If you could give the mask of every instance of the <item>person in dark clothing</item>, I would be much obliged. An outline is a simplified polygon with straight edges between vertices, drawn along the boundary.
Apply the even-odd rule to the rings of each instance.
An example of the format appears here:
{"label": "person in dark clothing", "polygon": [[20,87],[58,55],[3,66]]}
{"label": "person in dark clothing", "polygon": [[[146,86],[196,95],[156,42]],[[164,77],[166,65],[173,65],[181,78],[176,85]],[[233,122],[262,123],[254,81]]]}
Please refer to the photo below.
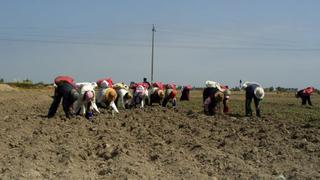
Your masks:
{"label": "person in dark clothing", "polygon": [[161,105],[162,101],[164,97],[164,91],[160,89],[158,89],[154,91],[150,96],[150,104],[148,105],[152,105],[152,103],[157,103]]}
{"label": "person in dark clothing", "polygon": [[302,105],[306,105],[308,101],[308,103],[311,107],[312,105],[311,99],[310,97],[314,90],[314,88],[313,87],[309,87],[298,91],[296,94],[296,98],[301,98],[302,100]]}
{"label": "person in dark clothing", "polygon": [[62,98],[62,103],[63,109],[67,118],[71,118],[74,114],[73,109],[73,103],[78,99],[79,95],[75,87],[70,81],[60,80],[59,82],[55,81],[56,85],[57,85],[55,89],[54,94],[53,101],[49,109],[48,114],[48,118],[52,118],[55,114],[57,110]]}
{"label": "person in dark clothing", "polygon": [[149,91],[150,101],[149,105],[151,106],[154,103],[159,103],[157,104],[162,105],[162,102],[164,98],[165,93],[164,95],[164,93],[165,88],[163,83],[161,82],[155,82],[152,84],[152,88]]}
{"label": "person in dark clothing", "polygon": [[251,105],[252,100],[253,100],[255,105],[256,111],[256,116],[261,117],[261,113],[260,106],[259,107],[260,102],[264,97],[264,89],[257,83],[245,82],[242,87],[245,89],[246,93],[246,97],[245,110],[246,116],[252,116],[252,112]]}
{"label": "person in dark clothing", "polygon": [[218,83],[211,81],[206,81],[206,87],[203,92],[203,103],[204,113],[211,116],[215,114],[219,105],[220,108],[220,104],[223,99],[223,95],[222,90],[219,83]]}
{"label": "person in dark clothing", "polygon": [[183,100],[189,101],[190,91],[192,88],[191,86],[184,86],[182,90],[181,97],[180,96],[180,101],[185,101]]}
{"label": "person in dark clothing", "polygon": [[143,83],[147,83],[148,85],[148,89],[152,88],[151,84],[149,84],[151,83],[147,81],[147,78],[143,78]]}
{"label": "person in dark clothing", "polygon": [[165,107],[166,107],[168,102],[171,102],[172,103],[172,107],[175,108],[177,107],[176,94],[177,94],[176,85],[172,83],[165,85],[166,89],[165,87],[164,97],[162,102],[162,106]]}

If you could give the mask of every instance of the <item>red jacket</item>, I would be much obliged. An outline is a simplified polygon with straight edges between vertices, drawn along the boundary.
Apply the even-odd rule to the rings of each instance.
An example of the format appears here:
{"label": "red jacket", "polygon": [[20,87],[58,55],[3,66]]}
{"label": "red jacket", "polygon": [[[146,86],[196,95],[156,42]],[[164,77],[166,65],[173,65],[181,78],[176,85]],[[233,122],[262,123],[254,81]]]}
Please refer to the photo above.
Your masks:
{"label": "red jacket", "polygon": [[308,87],[304,89],[303,92],[303,93],[307,95],[311,95],[313,93],[314,89],[313,87]]}
{"label": "red jacket", "polygon": [[149,88],[149,84],[148,83],[140,82],[138,83],[133,84],[129,87],[132,89],[136,89],[136,87],[140,85],[147,89]]}
{"label": "red jacket", "polygon": [[183,89],[190,90],[192,89],[192,86],[190,85],[186,85],[188,86],[184,86]]}
{"label": "red jacket", "polygon": [[164,84],[161,82],[155,82],[151,85],[154,87],[156,87],[160,89],[160,90],[164,90]]}
{"label": "red jacket", "polygon": [[109,85],[109,87],[112,87],[113,83],[112,79],[110,78],[102,78],[104,79],[99,79],[97,82],[98,87],[100,87],[100,86],[103,81],[107,81]]}
{"label": "red jacket", "polygon": [[166,84],[166,88],[169,89],[177,90],[176,89],[176,85],[173,83],[168,83],[170,84]]}
{"label": "red jacket", "polygon": [[72,77],[68,76],[59,76],[54,79],[54,83],[58,85],[58,84],[62,82],[66,82],[72,85],[74,85],[74,79]]}

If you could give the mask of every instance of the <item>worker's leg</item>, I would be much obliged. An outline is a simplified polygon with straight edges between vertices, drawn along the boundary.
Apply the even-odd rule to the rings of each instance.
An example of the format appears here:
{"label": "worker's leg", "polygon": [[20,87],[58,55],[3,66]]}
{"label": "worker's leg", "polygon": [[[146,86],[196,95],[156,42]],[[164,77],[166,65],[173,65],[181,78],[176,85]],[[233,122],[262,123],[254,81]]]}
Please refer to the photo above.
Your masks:
{"label": "worker's leg", "polygon": [[246,97],[246,101],[245,106],[246,116],[252,116],[252,111],[251,106],[252,98],[250,97]]}
{"label": "worker's leg", "polygon": [[254,98],[254,100],[256,111],[256,116],[261,117],[261,112],[259,104],[260,104],[260,100],[258,98]]}
{"label": "worker's leg", "polygon": [[58,88],[56,88],[54,94],[53,101],[49,109],[48,114],[48,118],[50,118],[54,116],[56,112],[61,101],[62,95],[58,92]]}
{"label": "worker's leg", "polygon": [[310,96],[307,96],[307,101],[310,106],[312,106],[312,104]]}

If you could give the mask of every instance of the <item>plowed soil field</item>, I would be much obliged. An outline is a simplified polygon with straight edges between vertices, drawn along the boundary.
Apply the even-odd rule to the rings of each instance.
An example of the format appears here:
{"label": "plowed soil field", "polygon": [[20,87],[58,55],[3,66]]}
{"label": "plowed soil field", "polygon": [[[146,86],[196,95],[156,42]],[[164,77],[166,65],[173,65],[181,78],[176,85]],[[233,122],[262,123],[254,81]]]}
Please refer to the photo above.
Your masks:
{"label": "plowed soil field", "polygon": [[45,117],[51,102],[52,89],[42,90],[21,90],[0,92],[0,179],[271,179],[275,178],[300,179],[320,179],[320,99],[319,95],[312,96],[314,107],[302,107],[299,100],[295,99],[292,94],[267,94],[262,103],[262,118],[253,118],[244,117],[244,96],[241,92],[233,94],[231,101],[231,111],[229,115],[206,116],[201,112],[201,91],[191,91],[191,102],[178,102],[178,109],[155,106],[140,109],[120,110],[120,114],[112,116],[109,110],[102,110],[101,114],[95,114],[93,122],[79,116],[72,119],[65,119],[61,105],[55,117],[49,120]]}

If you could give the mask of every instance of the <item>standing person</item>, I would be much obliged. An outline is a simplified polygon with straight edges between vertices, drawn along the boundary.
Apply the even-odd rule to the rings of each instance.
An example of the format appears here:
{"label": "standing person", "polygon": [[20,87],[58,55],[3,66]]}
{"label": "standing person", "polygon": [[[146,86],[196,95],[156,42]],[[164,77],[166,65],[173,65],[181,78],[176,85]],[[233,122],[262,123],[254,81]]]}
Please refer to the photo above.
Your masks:
{"label": "standing person", "polygon": [[310,97],[314,91],[314,88],[312,87],[307,87],[307,88],[300,90],[296,93],[296,98],[301,98],[302,100],[302,105],[306,105],[307,101],[309,105],[312,106],[311,98]]}
{"label": "standing person", "polygon": [[188,101],[189,101],[190,91],[192,88],[192,86],[190,85],[186,85],[188,86],[184,86],[182,89],[181,98],[180,96],[180,101],[185,101],[183,100]]}
{"label": "standing person", "polygon": [[213,115],[215,114],[217,110],[221,111],[220,109],[221,105],[220,105],[224,98],[223,90],[220,85],[219,83],[212,81],[207,80],[205,84],[206,84],[206,87],[203,92],[203,103],[204,113],[207,115]]}
{"label": "standing person", "polygon": [[265,93],[264,90],[260,84],[253,82],[245,82],[242,86],[243,90],[244,88],[246,92],[246,97],[245,110],[246,116],[252,116],[252,112],[251,105],[252,100],[254,100],[254,102],[256,110],[256,116],[261,117],[261,113],[260,106],[259,107],[260,102],[264,97]]}
{"label": "standing person", "polygon": [[172,102],[172,107],[175,108],[176,108],[177,104],[176,99],[177,90],[176,89],[176,85],[173,83],[168,84],[166,85],[164,100],[163,98],[162,105],[164,107],[166,107],[168,102]]}
{"label": "standing person", "polygon": [[93,111],[100,113],[97,107],[96,102],[95,87],[97,87],[97,85],[95,82],[91,83],[87,82],[82,82],[84,83],[76,83],[76,85],[80,94],[79,98],[78,99],[75,103],[74,106],[75,112],[85,116],[88,119],[92,119],[93,117]]}
{"label": "standing person", "polygon": [[144,83],[148,84],[148,88],[149,90],[152,86],[151,85],[147,80],[148,79],[144,77],[143,79],[143,83]]}
{"label": "standing person", "polygon": [[67,118],[71,118],[74,114],[73,107],[73,103],[78,99],[79,95],[79,94],[76,89],[73,78],[68,76],[57,76],[54,81],[55,87],[53,101],[49,109],[48,114],[48,118],[53,118],[57,110],[62,98],[62,104],[64,112]]}

